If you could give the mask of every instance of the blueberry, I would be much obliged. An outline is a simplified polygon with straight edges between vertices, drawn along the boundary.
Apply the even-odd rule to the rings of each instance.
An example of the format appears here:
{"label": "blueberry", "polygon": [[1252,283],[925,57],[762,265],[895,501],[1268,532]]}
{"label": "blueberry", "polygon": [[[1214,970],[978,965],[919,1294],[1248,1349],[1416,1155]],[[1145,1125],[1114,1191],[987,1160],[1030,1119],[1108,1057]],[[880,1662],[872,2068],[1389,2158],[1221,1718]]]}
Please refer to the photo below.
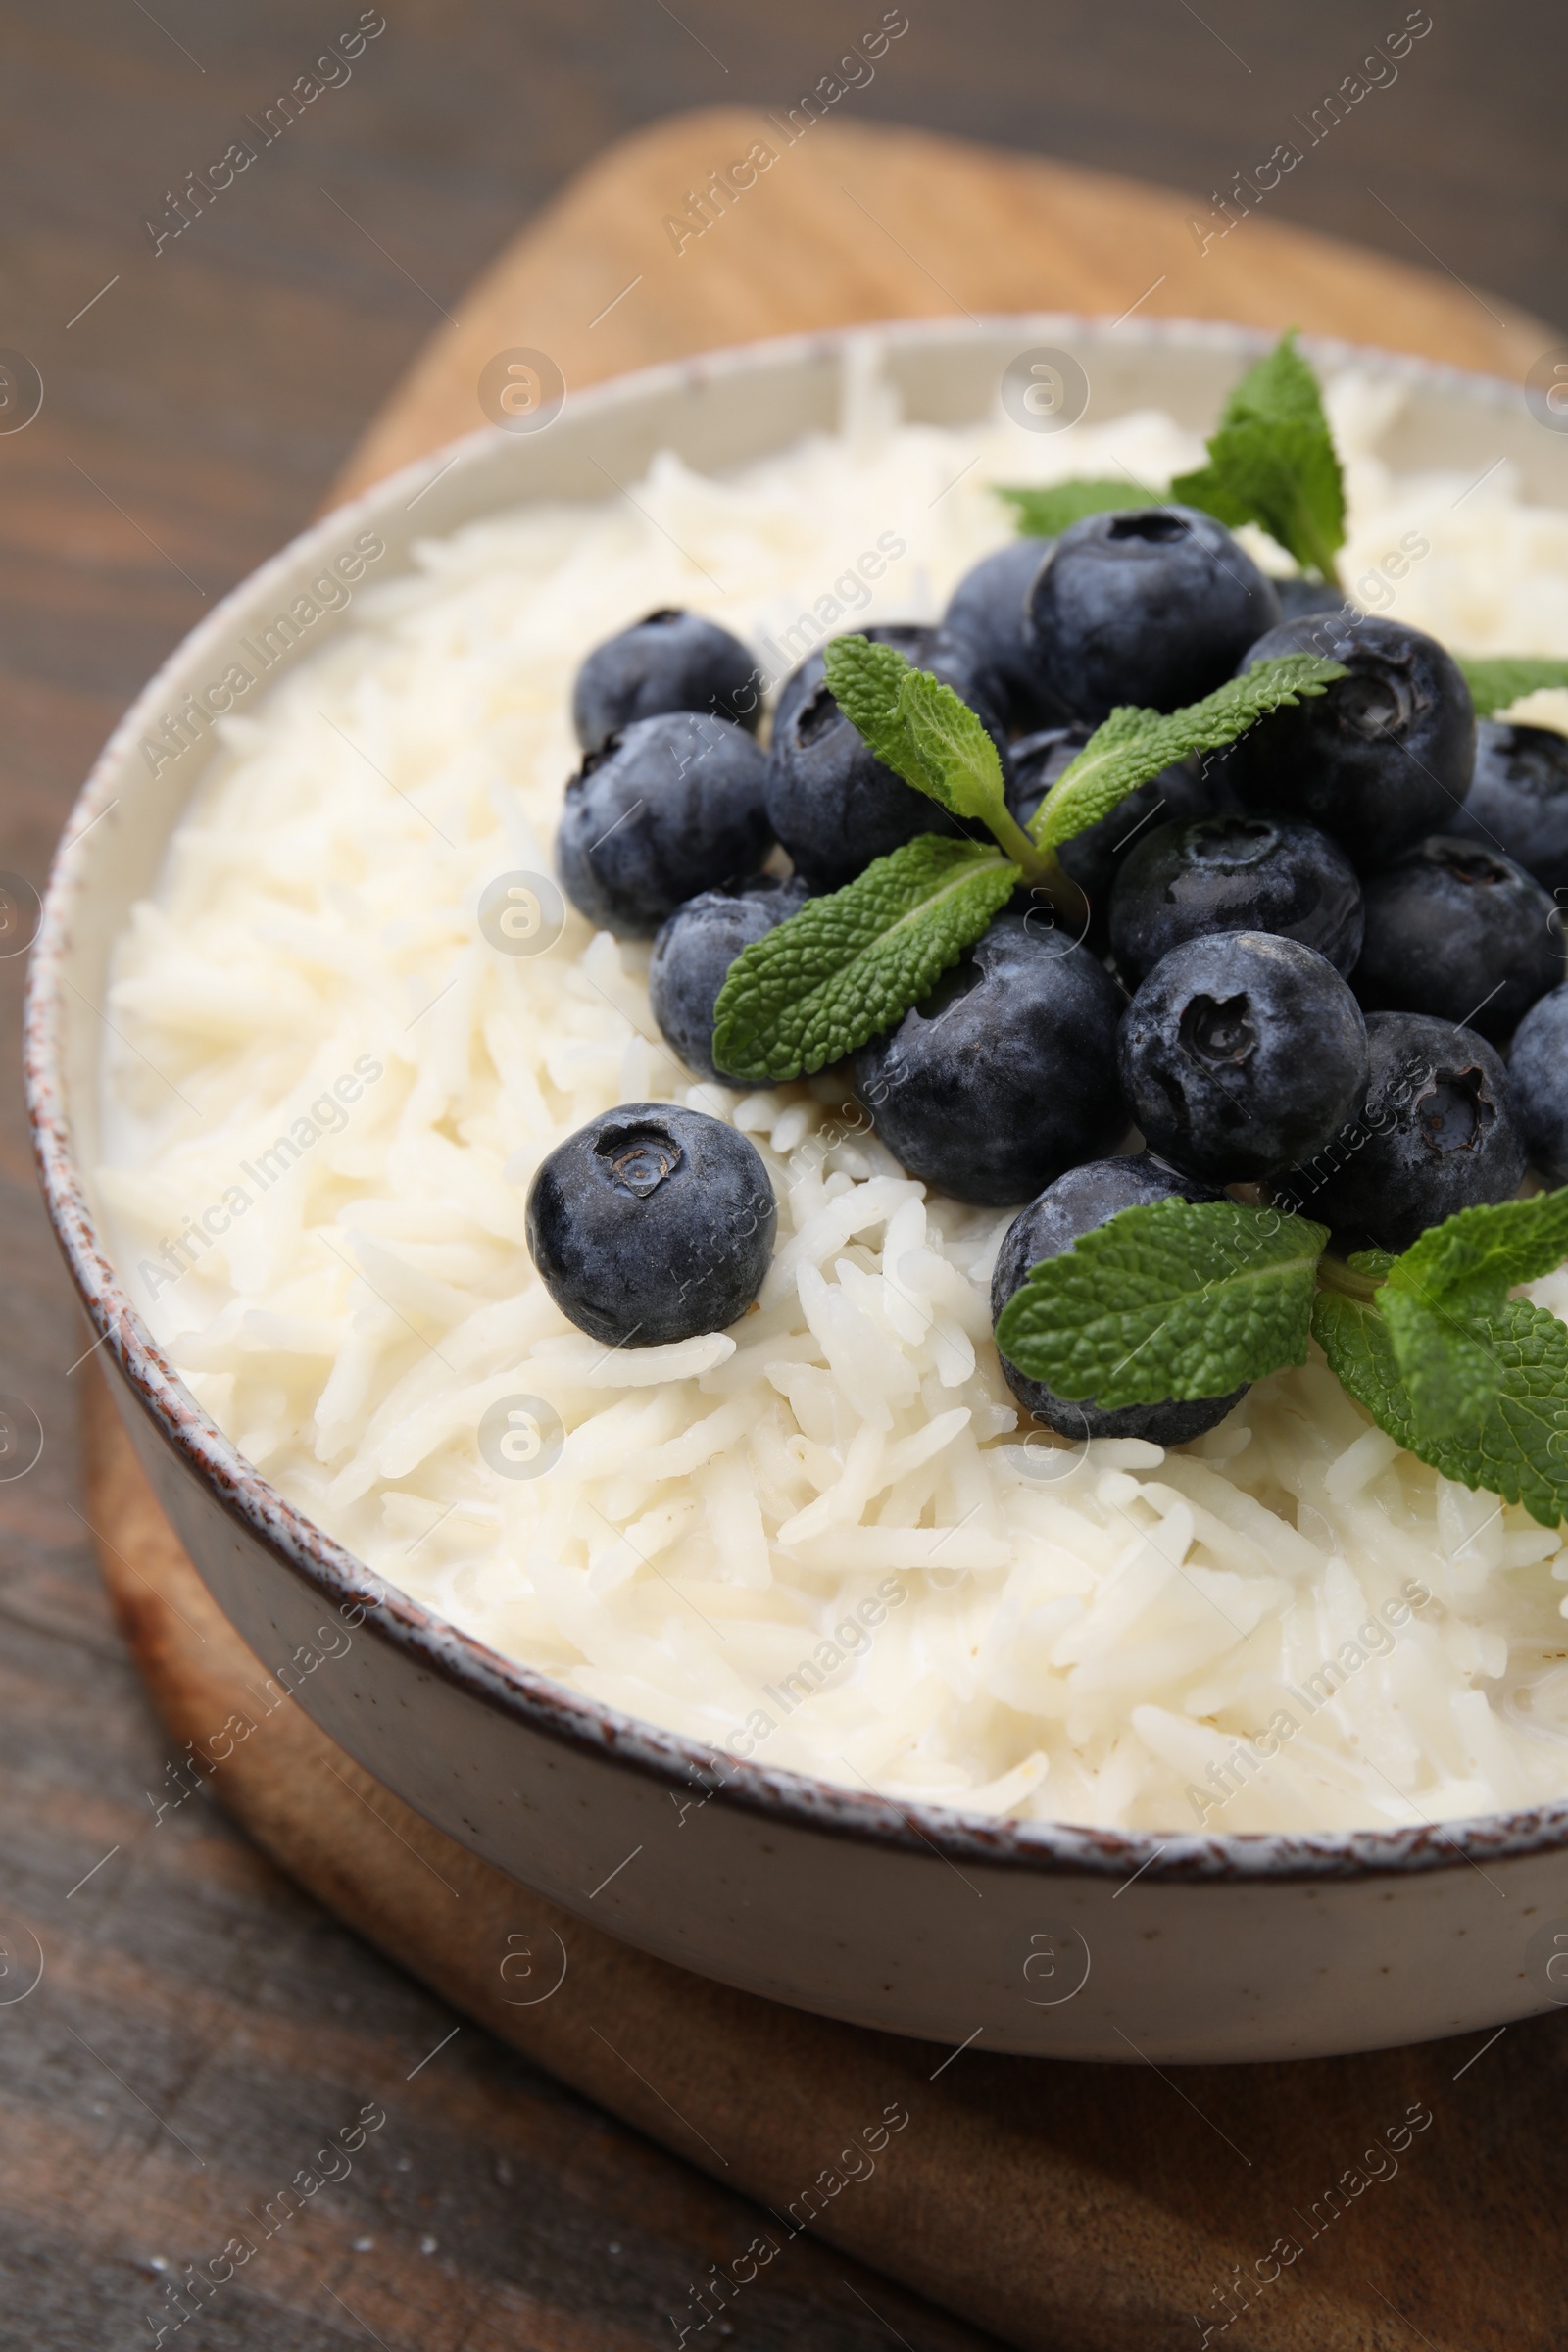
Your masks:
{"label": "blueberry", "polygon": [[1526,1153],[1503,1063],[1494,1048],[1473,1031],[1426,1015],[1374,1011],[1366,1020],[1369,1074],[1364,1106],[1336,1136],[1275,1186],[1276,1195],[1307,1215],[1328,1223],[1349,1248],[1372,1243],[1397,1253],[1424,1232],[1468,1205],[1511,1200],[1525,1171]]}
{"label": "blueberry", "polygon": [[1114,1045],[1122,992],[1087,949],[1037,930],[1031,919],[1004,914],[894,1031],[861,1049],[854,1060],[855,1086],[882,1140],[912,1174],[958,1200],[999,1206],[1026,1199],[1074,1163],[1112,1145],[1126,1131],[1127,1117],[1116,1084]]}
{"label": "blueberry", "polygon": [[1341,614],[1353,613],[1354,608],[1348,605],[1344,594],[1336,585],[1302,576],[1276,579],[1273,583],[1279,602],[1282,621],[1289,621],[1305,615],[1332,612]]}
{"label": "blueberry", "polygon": [[[773,719],[773,733],[775,738],[786,724],[792,711],[808,699],[825,677],[824,645],[808,654],[785,678],[779,692]],[[912,622],[886,622],[866,625],[858,632],[874,643],[891,645],[912,662],[919,662],[935,633],[929,624]]]}
{"label": "blueberry", "polygon": [[[1087,926],[1079,925],[1079,937],[1099,956],[1108,955],[1110,946],[1108,915],[1112,883],[1121,862],[1133,845],[1166,814],[1196,815],[1211,808],[1211,787],[1202,763],[1196,758],[1175,763],[1123,799],[1104,818],[1057,847],[1056,855],[1065,871],[1083,890],[1090,906]],[[1044,798],[1093,733],[1089,726],[1076,723],[1041,731],[1012,745],[1013,775],[1008,794],[1010,808],[1020,823],[1027,827]],[[1044,892],[1021,884],[1010,903],[1013,912],[1033,913],[1037,930],[1055,921]]]}
{"label": "blueberry", "polygon": [[954,591],[942,623],[946,636],[971,644],[992,674],[999,678],[1007,700],[1006,715],[1015,727],[1042,727],[1063,716],[1045,685],[1035,645],[1026,623],[1026,599],[1054,541],[1024,534],[983,558],[964,574]]}
{"label": "blueberry", "polygon": [[1462,808],[1446,826],[1452,835],[1478,841],[1512,858],[1550,892],[1568,886],[1568,738],[1551,729],[1485,720],[1478,722],[1474,775]]}
{"label": "blueberry", "polygon": [[1515,1112],[1533,1163],[1551,1186],[1568,1185],[1568,988],[1566,984],[1539,1001],[1522,1021],[1513,1038],[1509,1058],[1509,1081]]}
{"label": "blueberry", "polygon": [[1132,704],[1167,711],[1200,699],[1225,682],[1254,637],[1276,625],[1279,609],[1273,587],[1219,522],[1194,509],[1167,506],[1095,514],[1068,527],[1054,544],[1028,592],[1029,627],[1045,690],[1072,716],[1098,723],[1117,705]]}
{"label": "blueberry", "polygon": [[[1004,681],[980,651],[967,640],[950,635],[944,626],[912,622],[885,622],[866,625],[857,632],[873,643],[890,645],[913,665],[931,670],[984,716],[988,725],[1004,741],[1006,732],[1007,691]],[[793,713],[809,697],[825,678],[825,643],[805,657],[785,678],[776,703],[772,731],[775,741]]]}
{"label": "blueberry", "polygon": [[[988,837],[979,824],[962,823],[879,761],[841,710],[826,681],[820,653],[810,656],[786,682],[775,717],[765,784],[767,811],[774,831],[814,890],[832,891],[854,879],[868,863],[926,831]],[[935,632],[906,624],[864,633],[897,645],[914,664],[938,676],[978,711],[998,745],[1005,783],[1011,778],[1004,723],[998,714],[998,691],[971,648]]]}
{"label": "blueberry", "polygon": [[772,1256],[777,1207],[763,1163],[749,1138],[715,1118],[665,1102],[621,1104],[577,1130],[542,1160],[525,1202],[528,1248],[539,1276],[567,1319],[607,1346],[650,1347],[723,1329],[741,1316],[755,1299]]}
{"label": "blueberry", "polygon": [[1144,835],[1129,852],[1116,877],[1110,906],[1110,938],[1117,964],[1128,983],[1134,986],[1170,951],[1190,940],[1234,931],[1264,932],[1297,940],[1325,956],[1342,975],[1349,973],[1361,948],[1362,893],[1353,868],[1338,845],[1309,824],[1238,812],[1166,823]]}
{"label": "blueberry", "polygon": [[1016,739],[1011,746],[1012,769],[1008,804],[1020,823],[1027,825],[1047,794],[1089,740],[1094,729],[1086,723],[1071,721],[1047,727]]}
{"label": "blueberry", "polygon": [[1190,941],[1169,953],[1142,982],[1121,1023],[1119,1057],[1122,1084],[1136,1121],[1152,1150],[1175,1165],[1215,1183],[1261,1178],[1307,1157],[1331,1138],[1359,1106],[1367,1069],[1364,1022],[1351,991],[1326,958],[1294,939],[1243,932]]}
{"label": "blueberry", "polygon": [[1242,669],[1295,653],[1311,652],[1344,663],[1349,672],[1319,695],[1268,714],[1240,739],[1228,763],[1235,788],[1248,805],[1311,821],[1334,836],[1362,870],[1385,864],[1424,835],[1446,827],[1469,788],[1475,754],[1475,718],[1468,688],[1453,659],[1431,637],[1388,618],[1331,614],[1299,617],[1272,630],[1249,650]]}
{"label": "blueberry", "polygon": [[691,612],[662,608],[594,648],[581,664],[573,688],[572,714],[578,741],[586,753],[601,750],[611,737],[634,722],[672,711],[699,710],[736,720],[755,732],[761,711],[757,663],[747,648],[728,631]]}
{"label": "blueberry", "polygon": [[[1198,1201],[1219,1197],[1147,1154],[1093,1160],[1064,1173],[1019,1214],[1004,1238],[992,1281],[991,1303],[994,1322],[1034,1265],[1069,1250],[1078,1238],[1105,1223],[1123,1209],[1175,1198]],[[1218,1424],[1246,1393],[1246,1385],[1221,1397],[1156,1402],[1108,1409],[1060,1397],[1044,1383],[1027,1377],[1003,1355],[1001,1368],[1015,1397],[1034,1418],[1068,1438],[1138,1438],[1166,1446],[1188,1443]]]}
{"label": "blueberry", "polygon": [[1507,1038],[1531,1004],[1564,979],[1563,946],[1555,925],[1553,901],[1536,881],[1510,859],[1472,841],[1435,834],[1365,884],[1365,942],[1352,983],[1365,1009],[1412,1011],[1466,1025],[1493,1039]]}
{"label": "blueberry", "polygon": [[686,899],[757,870],[771,844],[763,794],[766,758],[752,738],[730,721],[700,713],[673,712],[636,721],[587,758],[567,785],[556,851],[557,871],[567,896],[588,919],[622,936],[650,937]]}
{"label": "blueberry", "polygon": [[714,1006],[728,970],[741,952],[799,910],[808,896],[804,884],[763,875],[738,886],[701,894],[677,908],[657,935],[648,970],[651,1008],[666,1041],[691,1070],[699,1076],[744,1092],[752,1082],[737,1080],[717,1069],[710,1055]]}

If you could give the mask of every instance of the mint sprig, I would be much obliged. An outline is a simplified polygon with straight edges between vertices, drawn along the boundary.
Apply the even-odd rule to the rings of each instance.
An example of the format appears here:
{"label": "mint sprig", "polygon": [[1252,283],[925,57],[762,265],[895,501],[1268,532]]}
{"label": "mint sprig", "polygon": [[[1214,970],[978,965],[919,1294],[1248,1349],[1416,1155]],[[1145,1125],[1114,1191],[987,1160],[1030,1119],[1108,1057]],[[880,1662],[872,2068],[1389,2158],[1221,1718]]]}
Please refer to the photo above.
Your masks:
{"label": "mint sprig", "polygon": [[1295,328],[1233,388],[1216,430],[1207,442],[1208,466],[1173,480],[1170,495],[1175,502],[1199,507],[1229,526],[1257,522],[1304,568],[1333,583],[1337,577],[1335,559],[1347,536],[1343,476],[1315,374],[1297,349]]}
{"label": "mint sprig", "polygon": [[1469,686],[1477,717],[1489,717],[1524,697],[1544,689],[1568,687],[1568,661],[1519,656],[1477,658],[1454,657]]}
{"label": "mint sprig", "polygon": [[1098,513],[1142,507],[1149,502],[1137,484],[1124,477],[1120,479],[1077,479],[1045,486],[997,486],[996,495],[1014,509],[1014,525],[1019,534],[1053,538],[1079,520]]}
{"label": "mint sprig", "polygon": [[[1343,474],[1313,369],[1299,354],[1294,328],[1234,386],[1215,431],[1206,442],[1208,464],[1170,482],[1169,502],[1198,508],[1230,526],[1258,522],[1303,568],[1335,583],[1337,556],[1346,539],[1346,506]],[[997,494],[1012,506],[1019,532],[1053,537],[1093,514],[1150,503],[1133,483],[1096,478],[1039,487],[1000,486]]]}
{"label": "mint sprig", "polygon": [[1030,827],[1034,840],[1044,849],[1054,848],[1101,820],[1131,792],[1179,760],[1228,745],[1270,711],[1321,694],[1329,683],[1347,674],[1342,663],[1303,653],[1260,662],[1200,702],[1168,714],[1129,706],[1113,710],[1080,751],[1045,799]]}
{"label": "mint sprig", "polygon": [[1328,1239],[1327,1229],[1298,1215],[1223,1201],[1194,1205],[1178,1199],[1129,1208],[1081,1237],[1071,1250],[1036,1265],[1003,1310],[995,1333],[1000,1351],[1022,1372],[1070,1399],[1090,1399],[1103,1407],[1220,1396],[1277,1369],[1306,1361],[1317,1263]]}
{"label": "mint sprig", "polygon": [[895,649],[853,636],[831,642],[825,653],[827,681],[846,715],[881,760],[951,813],[986,823],[1000,847],[924,834],[869,866],[842,891],[815,900],[735,958],[716,1001],[712,1052],[718,1068],[754,1083],[778,1082],[815,1071],[894,1025],[979,936],[1020,884],[1033,887],[1076,926],[1086,903],[1055,858],[1056,845],[1083,831],[1174,759],[1230,742],[1262,714],[1344,674],[1339,664],[1305,654],[1260,664],[1187,710],[1164,714],[1129,707],[1111,714],[1047,797],[1028,834],[1006,808],[997,750],[977,715],[943,682],[912,667]]}
{"label": "mint sprig", "polygon": [[1548,1528],[1568,1519],[1568,1324],[1508,1292],[1568,1259],[1568,1189],[1530,1200],[1467,1208],[1428,1231],[1400,1255],[1374,1250],[1342,1260],[1322,1256],[1327,1229],[1296,1214],[1175,1200],[1125,1210],[1031,1270],[997,1321],[997,1347],[1013,1365],[1064,1396],[1109,1407],[1215,1396],[1305,1360],[1308,1326],[1345,1388],[1402,1447],[1454,1481],[1521,1504]]}
{"label": "mint sprig", "polygon": [[1018,883],[1018,868],[996,849],[944,836],[923,835],[871,864],[840,892],[809,901],[798,913],[744,951],[731,966],[715,1005],[712,1052],[717,1066],[734,1076],[760,1084],[793,1079],[839,1059],[896,1022],[984,931]]}

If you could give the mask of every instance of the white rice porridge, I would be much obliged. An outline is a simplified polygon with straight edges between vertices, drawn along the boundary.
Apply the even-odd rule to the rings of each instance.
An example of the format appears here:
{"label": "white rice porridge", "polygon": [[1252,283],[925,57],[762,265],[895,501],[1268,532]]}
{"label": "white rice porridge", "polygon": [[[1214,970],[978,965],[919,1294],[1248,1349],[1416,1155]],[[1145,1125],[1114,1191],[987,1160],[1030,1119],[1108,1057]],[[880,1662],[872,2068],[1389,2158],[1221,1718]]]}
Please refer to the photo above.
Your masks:
{"label": "white rice porridge", "polygon": [[[629,499],[508,512],[421,548],[419,575],[358,591],[356,625],[295,664],[248,714],[221,721],[209,770],[116,955],[101,1182],[133,1297],[198,1399],[279,1490],[376,1571],[479,1639],[596,1699],[771,1766],[975,1812],[1178,1831],[1390,1826],[1568,1795],[1568,1553],[1522,1510],[1449,1483],[1396,1446],[1314,1360],[1258,1384],[1221,1426],[1190,1448],[1024,1439],[992,1344],[987,1281],[1011,1213],[960,1206],[905,1176],[833,1077],[742,1096],[694,1083],[662,1045],[646,1000],[647,947],[594,934],[573,911],[551,953],[501,955],[477,928],[478,899],[498,874],[551,870],[551,837],[576,754],[567,713],[572,675],[588,647],[656,607],[686,604],[750,640],[775,678],[810,633],[939,612],[958,575],[1009,530],[989,484],[1127,472],[1156,487],[1202,458],[1200,442],[1151,412],[1060,435],[904,425],[871,369],[849,368],[844,428],[719,481],[662,458]],[[779,1196],[778,1250],[758,1308],[730,1332],[657,1349],[607,1351],[569,1326],[534,1275],[524,1243],[523,1198],[535,1165],[571,1131],[624,1100],[683,1101],[748,1132]],[[1485,477],[1393,477],[1374,454],[1399,391],[1344,373],[1326,395],[1352,500],[1344,570],[1363,598],[1466,651],[1568,654],[1568,514],[1522,506],[1504,466]],[[520,1395],[545,1400],[568,1435],[546,1475],[500,1475],[477,1446],[485,1412]],[[1517,714],[1568,727],[1568,695],[1548,695]],[[1430,547],[1393,583],[1383,560],[1413,537]],[[1529,1294],[1568,1317],[1568,1274]],[[872,588],[854,566],[902,546]]]}

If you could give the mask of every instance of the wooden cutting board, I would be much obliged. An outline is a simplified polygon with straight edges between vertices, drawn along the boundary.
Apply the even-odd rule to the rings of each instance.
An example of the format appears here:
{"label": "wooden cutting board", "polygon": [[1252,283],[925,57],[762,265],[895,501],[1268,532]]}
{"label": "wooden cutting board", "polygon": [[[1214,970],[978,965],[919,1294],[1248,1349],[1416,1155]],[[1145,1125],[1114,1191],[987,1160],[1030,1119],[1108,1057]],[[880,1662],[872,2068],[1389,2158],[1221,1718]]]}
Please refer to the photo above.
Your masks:
{"label": "wooden cutting board", "polygon": [[[1568,2018],[1534,2021],[1497,2037],[1308,2064],[1159,2072],[943,2053],[820,2021],[716,1986],[617,1944],[480,1863],[398,1803],[288,1703],[213,1774],[213,1789],[272,1857],[356,1930],[518,2050],[760,2205],[756,2232],[674,2321],[698,2336],[787,2248],[805,2187],[837,2181],[813,2230],[1030,2352],[1155,2352],[1220,2338],[1261,2352],[1381,2352],[1417,2343],[1544,2352],[1564,2343],[1568,2302],[1556,2247],[1568,2185],[1560,2127],[1568,2060]],[[680,117],[619,145],[576,181],[486,274],[370,426],[338,487],[344,493],[478,422],[476,377],[492,353],[521,343],[550,352],[571,386],[650,361],[766,334],[877,318],[1047,308],[1181,314],[1348,336],[1517,376],[1553,336],[1498,301],[1257,216],[1203,251],[1189,222],[1210,208],[1129,182],[913,133],[820,122],[795,140],[748,112]],[[213,1604],[159,1509],[100,1379],[87,1397],[88,1497],[104,1574],[153,1697],[175,1739],[202,1747],[263,1671]],[[694,190],[761,139],[780,151],[746,198],[679,246],[667,226]],[[899,2118],[869,2170],[842,2153],[882,2116]],[[1394,2159],[1386,2135],[1411,2113],[1429,2118]]]}
{"label": "wooden cutting board", "polygon": [[[434,336],[352,456],[338,486],[345,495],[480,421],[476,378],[493,353],[520,344],[547,351],[572,387],[660,360],[767,336],[877,318],[1050,310],[1223,319],[1342,337],[1516,377],[1561,337],[1491,294],[1270,219],[1267,201],[1222,236],[1210,204],[1112,176],[906,130],[864,128],[830,119],[787,141],[778,120],[737,108],[681,116],[620,143],[566,189],[473,286],[452,323]],[[686,200],[757,145],[775,147],[777,160],[697,235]]]}

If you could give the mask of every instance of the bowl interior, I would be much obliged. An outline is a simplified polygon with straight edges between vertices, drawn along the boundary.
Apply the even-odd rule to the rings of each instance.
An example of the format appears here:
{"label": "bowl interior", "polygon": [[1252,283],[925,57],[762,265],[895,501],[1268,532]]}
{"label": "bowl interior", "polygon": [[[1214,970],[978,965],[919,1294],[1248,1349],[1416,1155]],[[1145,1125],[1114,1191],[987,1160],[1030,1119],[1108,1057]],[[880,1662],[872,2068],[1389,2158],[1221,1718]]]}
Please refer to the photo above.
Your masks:
{"label": "bowl interior", "polygon": [[[29,1070],[46,1188],[74,1274],[101,1331],[116,1329],[116,1349],[155,1375],[143,1385],[195,1408],[120,1289],[92,1173],[99,1159],[99,1082],[109,956],[134,903],[153,887],[172,831],[204,770],[226,678],[231,708],[254,707],[271,671],[305,656],[355,619],[354,598],[297,629],[285,650],[275,622],[327,565],[357,556],[366,586],[407,570],[415,544],[531,498],[597,500],[637,480],[657,454],[669,449],[701,471],[725,471],[840,422],[847,382],[865,368],[872,345],[910,420],[949,424],[978,419],[993,410],[1004,368],[1030,349],[1067,350],[1086,370],[1092,420],[1157,407],[1191,427],[1206,429],[1241,368],[1270,341],[1238,329],[1168,322],[1110,324],[1042,317],[865,329],[764,345],[646,371],[572,396],[548,430],[525,434],[487,429],[426,459],[323,518],[233,593],[182,644],[116,729],[72,815],[49,893],[29,1012]],[[1320,342],[1307,348],[1327,370],[1348,362],[1399,385],[1404,394],[1380,452],[1397,471],[1448,466],[1482,474],[1499,459],[1512,460],[1527,498],[1568,507],[1568,439],[1537,424],[1518,386]]]}

